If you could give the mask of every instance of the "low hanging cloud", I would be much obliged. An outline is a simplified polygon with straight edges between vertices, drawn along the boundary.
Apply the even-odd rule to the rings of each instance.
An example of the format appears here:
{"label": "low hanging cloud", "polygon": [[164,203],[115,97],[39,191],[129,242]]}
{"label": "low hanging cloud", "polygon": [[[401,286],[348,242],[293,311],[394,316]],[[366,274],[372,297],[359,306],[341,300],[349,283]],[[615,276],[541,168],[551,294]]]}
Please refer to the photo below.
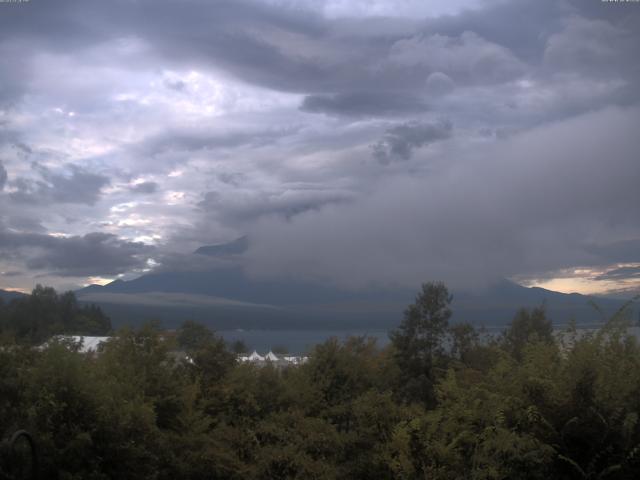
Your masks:
{"label": "low hanging cloud", "polygon": [[[405,18],[394,22],[355,14],[349,21],[336,21],[326,16],[311,2],[307,5],[297,2],[271,2],[244,0],[218,0],[214,6],[203,0],[185,3],[163,0],[133,2],[116,0],[108,5],[103,2],[88,0],[79,5],[69,1],[60,1],[53,7],[48,5],[24,6],[22,11],[8,10],[0,19],[0,29],[6,36],[18,32],[38,48],[52,39],[68,48],[102,44],[113,38],[137,37],[149,48],[148,56],[157,56],[162,65],[202,65],[224,69],[248,82],[275,90],[311,94],[330,94],[352,92],[357,88],[368,91],[421,92],[428,74],[440,71],[466,84],[502,82],[522,75],[525,65],[508,47],[522,48],[522,43],[540,40],[539,25],[552,20],[563,9],[554,2],[518,2],[518,6],[503,5],[444,19]],[[168,86],[183,92],[185,88],[180,82],[171,82]],[[538,22],[534,29],[529,24],[532,9]],[[489,38],[492,28],[503,34],[501,38]]]}
{"label": "low hanging cloud", "polygon": [[324,113],[329,115],[355,117],[401,116],[422,113],[428,111],[428,104],[418,95],[393,92],[354,92],[350,93],[342,93],[331,95],[312,95],[305,97],[300,110],[312,113]]}
{"label": "low hanging cloud", "polygon": [[[411,283],[439,276],[459,282],[518,273],[596,263],[634,262],[638,232],[635,186],[627,186],[638,172],[620,158],[623,147],[637,135],[620,121],[638,122],[632,111],[605,108],[640,104],[640,76],[636,59],[640,44],[640,9],[632,2],[611,4],[597,0],[464,2],[449,15],[437,16],[439,5],[408,1],[219,0],[59,1],[0,7],[0,223],[7,232],[29,232],[61,245],[121,246],[123,256],[130,259],[124,238],[137,238],[158,245],[158,259],[256,231],[254,272],[291,273],[356,283],[378,279]],[[29,247],[4,250],[0,270],[27,271],[27,264],[66,273],[93,270],[74,267],[66,271],[57,255],[34,241]],[[107,265],[97,270],[139,272],[142,253],[112,270]],[[84,234],[100,230],[117,237],[92,244]],[[35,279],[25,277],[13,286],[30,287]],[[270,247],[280,264],[270,266]],[[153,180],[132,185],[132,179]]]}
{"label": "low hanging cloud", "polygon": [[441,72],[437,71],[430,74],[427,78],[426,83],[426,87],[428,92],[435,96],[440,96],[451,93],[455,89],[455,84],[451,78],[447,75]]}
{"label": "low hanging cloud", "polygon": [[585,246],[585,238],[596,242],[604,230],[611,239],[616,233],[627,236],[632,232],[640,239],[638,219],[640,165],[637,161],[640,139],[633,131],[640,120],[640,108],[627,109],[609,109],[527,132],[473,151],[462,151],[446,170],[421,176],[399,176],[383,182],[369,195],[341,208],[330,207],[300,215],[287,222],[264,219],[251,233],[248,270],[254,275],[308,277],[357,287],[374,283],[414,286],[425,280],[442,279],[455,286],[469,287],[510,275],[546,271],[574,265],[602,264],[614,259],[607,251],[598,252]]}
{"label": "low hanging cloud", "polygon": [[487,83],[499,83],[518,78],[528,69],[509,49],[488,41],[471,31],[466,31],[456,37],[439,34],[427,35],[420,35],[407,39],[400,40],[393,45],[391,49],[390,61],[403,66],[423,69],[427,72],[440,72],[457,81],[464,83],[474,82]]}
{"label": "low hanging cloud", "polygon": [[627,239],[619,241],[596,244],[589,244],[584,248],[590,253],[611,263],[621,263],[640,262],[640,238],[636,238],[634,239]]}
{"label": "low hanging cloud", "polygon": [[396,160],[410,160],[414,150],[425,146],[436,141],[446,139],[451,136],[453,127],[450,121],[443,120],[435,123],[413,122],[409,122],[398,125],[387,130],[381,140],[371,146],[374,158],[383,164],[387,164]]}
{"label": "low hanging cloud", "polygon": [[622,280],[636,279],[640,279],[640,266],[631,266],[627,267],[622,267],[613,269],[599,275],[594,279],[606,281],[609,280],[617,281]]}
{"label": "low hanging cloud", "polygon": [[214,191],[207,192],[203,200],[199,203],[199,207],[209,216],[220,219],[224,224],[235,225],[243,225],[257,220],[262,217],[277,217],[290,219],[305,212],[317,210],[324,206],[331,204],[342,204],[351,200],[354,196],[350,192],[341,190],[326,188],[292,188],[273,192],[229,191],[223,193]]}
{"label": "low hanging cloud", "polygon": [[260,129],[224,130],[220,129],[215,131],[199,129],[193,129],[189,131],[177,130],[164,131],[160,134],[146,139],[139,145],[135,145],[135,153],[141,155],[157,156],[169,152],[185,152],[192,153],[200,151],[237,148],[247,146],[262,146],[271,144],[295,132],[289,128],[262,128]]}
{"label": "low hanging cloud", "polygon": [[34,169],[40,178],[34,179],[18,177],[11,183],[15,190],[10,193],[10,198],[17,203],[35,204],[72,203],[94,205],[100,197],[102,188],[110,184],[110,179],[103,175],[92,173],[81,167],[74,165],[67,166],[66,172],[58,173],[37,164]]}
{"label": "low hanging cloud", "polygon": [[139,183],[132,185],[129,189],[130,192],[138,194],[150,194],[155,193],[158,189],[159,185],[155,182],[147,181],[149,182],[145,182]]}
{"label": "low hanging cloud", "polygon": [[577,16],[573,16],[565,20],[564,29],[550,36],[545,49],[543,58],[545,66],[557,72],[578,72],[582,74],[597,75],[605,75],[613,71],[621,73],[635,70],[634,66],[628,64],[628,57],[640,47],[640,40],[631,29],[639,27],[631,22],[618,26],[614,25],[603,19],[590,19]]}
{"label": "low hanging cloud", "polygon": [[42,271],[61,276],[84,276],[115,275],[129,271],[144,268],[154,251],[153,247],[137,242],[122,239],[112,234],[96,232],[80,236],[61,237],[44,234],[24,233],[17,233],[6,230],[0,230],[0,254],[23,258],[26,266],[31,270]]}
{"label": "low hanging cloud", "polygon": [[8,178],[7,170],[6,169],[2,163],[1,161],[0,163],[0,191],[3,190]]}

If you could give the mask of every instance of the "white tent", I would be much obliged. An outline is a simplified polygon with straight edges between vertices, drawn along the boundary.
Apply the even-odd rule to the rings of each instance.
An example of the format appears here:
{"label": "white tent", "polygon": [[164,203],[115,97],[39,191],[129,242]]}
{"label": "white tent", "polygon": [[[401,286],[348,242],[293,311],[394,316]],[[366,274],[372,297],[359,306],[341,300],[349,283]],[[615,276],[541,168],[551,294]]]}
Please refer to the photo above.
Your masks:
{"label": "white tent", "polygon": [[84,353],[97,352],[101,344],[106,342],[112,337],[100,336],[75,336],[71,338],[76,342],[81,342],[81,346],[80,351]]}
{"label": "white tent", "polygon": [[258,354],[257,351],[253,350],[255,351],[248,357],[248,360],[253,362],[260,361],[264,361],[265,359],[265,358]]}
{"label": "white tent", "polygon": [[263,358],[268,361],[276,362],[279,360],[277,356],[271,351],[269,351],[269,353]]}
{"label": "white tent", "polygon": [[38,348],[41,350],[48,347],[52,341],[65,342],[71,342],[78,345],[79,347],[78,351],[82,353],[94,353],[98,352],[100,345],[106,342],[113,337],[101,336],[89,336],[67,335],[58,335],[53,337]]}

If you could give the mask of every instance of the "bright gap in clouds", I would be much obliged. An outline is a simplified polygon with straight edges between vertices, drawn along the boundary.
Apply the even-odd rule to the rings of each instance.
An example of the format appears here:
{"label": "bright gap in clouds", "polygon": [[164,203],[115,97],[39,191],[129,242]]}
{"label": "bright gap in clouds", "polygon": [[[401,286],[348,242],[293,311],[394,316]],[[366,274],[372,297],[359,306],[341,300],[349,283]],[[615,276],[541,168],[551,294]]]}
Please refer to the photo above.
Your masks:
{"label": "bright gap in clouds", "polygon": [[604,268],[588,268],[568,269],[558,272],[550,272],[545,279],[514,278],[518,282],[526,286],[543,288],[564,293],[579,293],[589,295],[608,295],[628,299],[640,292],[640,275],[636,272],[635,277],[627,278],[607,279],[607,274],[627,268],[640,273],[640,263],[633,263],[629,264],[617,264]]}

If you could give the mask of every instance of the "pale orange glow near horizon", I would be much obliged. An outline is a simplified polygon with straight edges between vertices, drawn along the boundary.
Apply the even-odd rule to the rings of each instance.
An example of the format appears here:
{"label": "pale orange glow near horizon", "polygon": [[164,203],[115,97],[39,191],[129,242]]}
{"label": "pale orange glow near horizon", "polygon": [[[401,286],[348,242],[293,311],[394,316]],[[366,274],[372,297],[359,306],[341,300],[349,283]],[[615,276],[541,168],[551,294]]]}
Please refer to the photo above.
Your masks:
{"label": "pale orange glow near horizon", "polygon": [[114,281],[114,278],[107,278],[101,277],[95,276],[97,277],[90,277],[88,278],[88,282],[83,286],[88,286],[93,284],[95,285],[99,285],[103,286],[108,284]]}
{"label": "pale orange glow near horizon", "polygon": [[603,279],[602,276],[613,270],[625,267],[637,267],[640,265],[635,264],[616,264],[604,269],[599,269],[583,267],[569,269],[558,272],[556,277],[545,279],[533,279],[520,282],[524,285],[530,287],[539,287],[563,293],[577,293],[587,295],[604,295],[616,292],[628,292],[631,294],[640,292],[640,278],[618,279]]}
{"label": "pale orange glow near horizon", "polygon": [[19,293],[30,294],[31,292],[32,291],[24,288],[10,287],[2,287],[1,289],[8,292],[15,292]]}

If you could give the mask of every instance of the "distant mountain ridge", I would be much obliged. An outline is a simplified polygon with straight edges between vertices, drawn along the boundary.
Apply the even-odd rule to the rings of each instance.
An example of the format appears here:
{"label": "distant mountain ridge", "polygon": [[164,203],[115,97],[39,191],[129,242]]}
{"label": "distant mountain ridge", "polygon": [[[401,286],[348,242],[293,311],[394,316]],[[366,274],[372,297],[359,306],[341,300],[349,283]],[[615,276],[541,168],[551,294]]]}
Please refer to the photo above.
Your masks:
{"label": "distant mountain ridge", "polygon": [[0,297],[3,301],[8,302],[12,300],[21,298],[26,296],[26,294],[20,292],[10,291],[0,289]]}
{"label": "distant mountain ridge", "polygon": [[193,253],[198,254],[212,256],[220,256],[242,254],[246,252],[249,246],[249,240],[246,235],[227,243],[200,247]]}
{"label": "distant mountain ridge", "polygon": [[[117,280],[104,286],[92,285],[76,292],[80,300],[99,304],[112,318],[115,323],[125,323],[151,317],[160,319],[171,326],[187,318],[199,320],[219,329],[248,328],[391,328],[398,324],[407,305],[413,302],[419,286],[414,289],[395,289],[375,288],[353,291],[334,286],[290,279],[256,279],[248,277],[240,266],[227,266],[205,271],[166,271],[152,272],[130,281]],[[453,321],[464,321],[492,326],[508,324],[519,307],[534,307],[545,304],[549,315],[556,324],[567,323],[572,317],[582,324],[602,321],[601,315],[589,303],[590,297],[578,294],[566,294],[535,287],[529,288],[504,280],[481,292],[453,291]],[[243,254],[248,247],[249,238],[242,237],[229,243],[198,248],[193,254],[221,257]],[[608,299],[595,299],[599,306],[608,314],[612,314],[622,305],[623,301]]]}

